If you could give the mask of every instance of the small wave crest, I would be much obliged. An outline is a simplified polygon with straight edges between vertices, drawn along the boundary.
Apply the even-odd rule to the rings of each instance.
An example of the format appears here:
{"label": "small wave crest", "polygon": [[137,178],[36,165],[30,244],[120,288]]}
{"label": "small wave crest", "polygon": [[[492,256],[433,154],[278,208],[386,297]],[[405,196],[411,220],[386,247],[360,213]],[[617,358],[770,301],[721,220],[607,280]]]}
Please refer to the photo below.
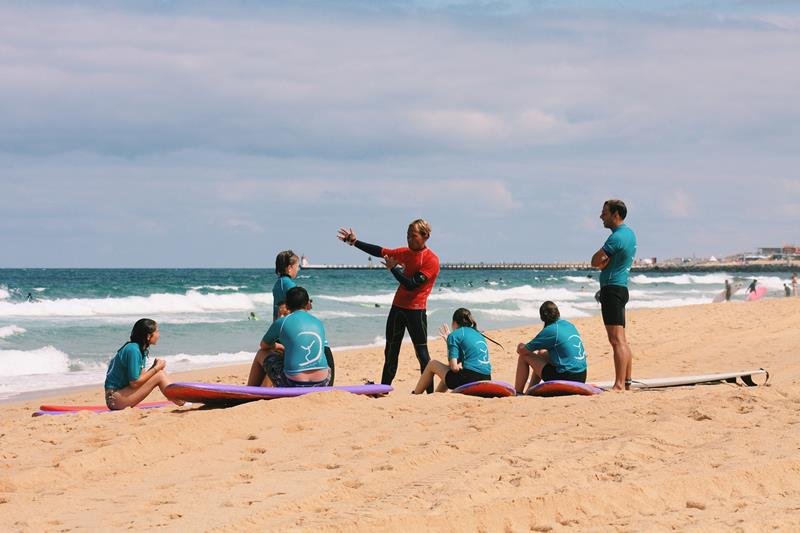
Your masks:
{"label": "small wave crest", "polygon": [[643,274],[631,276],[630,282],[641,285],[660,284],[669,284],[684,285],[697,284],[716,285],[723,286],[726,279],[730,280],[733,276],[726,273],[711,273],[707,274],[685,274],[666,276],[650,276]]}
{"label": "small wave crest", "polygon": [[241,286],[229,285],[201,285],[197,286],[192,286],[188,289],[197,291],[205,289],[205,290],[226,291],[237,291],[248,287],[245,285]]}
{"label": "small wave crest", "polygon": [[[501,318],[511,318],[540,319],[539,310],[539,305],[535,305],[530,303],[521,303],[514,309],[499,309],[495,308],[485,309],[480,309],[480,312],[490,316]],[[559,303],[558,306],[560,313],[563,318],[578,318],[591,316],[591,314],[581,310],[576,306],[564,303]]]}
{"label": "small wave crest", "polygon": [[156,293],[145,297],[133,296],[118,298],[89,299],[83,298],[44,300],[15,303],[8,301],[0,301],[0,317],[20,316],[31,317],[94,317],[128,315],[137,315],[141,316],[161,314],[199,313],[218,312],[249,311],[255,309],[256,304],[272,304],[272,295],[267,293],[246,294],[240,293],[218,294],[203,294],[197,291],[191,290],[183,294]]}
{"label": "small wave crest", "polygon": [[11,294],[6,285],[0,285],[0,300],[5,300],[10,298]]}
{"label": "small wave crest", "polygon": [[13,325],[6,326],[0,327],[0,339],[9,337],[13,335],[25,333],[27,330],[21,327]]}
{"label": "small wave crest", "polygon": [[19,376],[39,374],[50,374],[65,373],[70,371],[70,364],[68,355],[52,346],[46,346],[32,350],[0,350],[0,376]]}
{"label": "small wave crest", "polygon": [[547,300],[551,300],[559,302],[577,300],[581,298],[581,293],[564,288],[536,288],[529,285],[523,285],[504,289],[479,288],[472,291],[462,291],[444,290],[431,295],[429,299],[435,301],[454,301],[469,304],[493,304],[512,301],[526,301],[542,303]]}

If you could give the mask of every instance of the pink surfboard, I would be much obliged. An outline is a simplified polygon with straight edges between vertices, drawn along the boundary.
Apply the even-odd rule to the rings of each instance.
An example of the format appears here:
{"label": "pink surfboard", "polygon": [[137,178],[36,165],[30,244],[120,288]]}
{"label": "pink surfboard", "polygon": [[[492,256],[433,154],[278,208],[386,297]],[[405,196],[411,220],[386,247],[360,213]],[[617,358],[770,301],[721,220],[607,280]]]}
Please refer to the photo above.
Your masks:
{"label": "pink surfboard", "polygon": [[767,294],[768,290],[766,287],[760,286],[756,287],[755,291],[748,292],[745,297],[745,301],[753,301],[758,300]]}

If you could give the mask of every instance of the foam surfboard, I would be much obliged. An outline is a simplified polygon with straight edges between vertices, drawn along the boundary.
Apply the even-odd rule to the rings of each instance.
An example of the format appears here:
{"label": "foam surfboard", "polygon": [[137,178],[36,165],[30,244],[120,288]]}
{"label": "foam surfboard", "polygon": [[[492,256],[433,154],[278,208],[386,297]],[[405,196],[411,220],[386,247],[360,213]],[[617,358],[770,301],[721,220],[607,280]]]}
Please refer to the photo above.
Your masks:
{"label": "foam surfboard", "polygon": [[[733,295],[744,287],[744,284],[741,282],[736,281],[736,282],[731,283],[731,297]],[[725,301],[725,289],[724,289],[714,297],[712,301],[714,303],[719,303]]]}
{"label": "foam surfboard", "polygon": [[[66,412],[85,411],[107,411],[108,407],[105,405],[52,405],[46,404],[44,405],[40,405],[39,409],[42,411],[62,411]],[[159,402],[148,402],[140,403],[134,407],[137,408],[148,408],[161,407],[172,404],[172,402],[166,401],[161,401]]]}
{"label": "foam surfboard", "polygon": [[[83,412],[89,412],[94,414],[103,413],[119,412],[125,410],[110,410],[105,406],[99,407],[101,406],[76,406],[79,407],[84,407],[84,409],[70,410],[63,409],[63,407],[69,407],[67,406],[44,406],[40,406],[40,410],[34,412],[31,416],[36,417],[46,415],[60,415],[75,414]],[[152,402],[145,404],[140,404],[134,407],[138,409],[155,409],[164,407],[168,405],[176,405],[171,402]],[[62,407],[62,409],[45,409],[46,407]],[[90,409],[86,408],[88,407],[93,407]]]}
{"label": "foam surfboard", "polygon": [[506,397],[516,396],[516,392],[513,386],[505,382],[499,381],[479,381],[459,386],[451,392],[487,398]]}
{"label": "foam surfboard", "polygon": [[[757,384],[753,379],[754,376],[763,376],[765,385],[769,379],[769,375],[768,371],[762,368],[756,370],[688,376],[682,376],[659,378],[637,379],[632,380],[631,388],[636,389],[650,389],[703,384],[710,384],[720,382],[737,383],[740,381],[748,386],[756,386]],[[610,389],[614,383],[613,381],[595,382],[594,386],[604,389]]]}
{"label": "foam surfboard", "polygon": [[361,395],[378,396],[387,394],[393,390],[392,386],[377,384],[342,386],[314,387],[262,387],[227,384],[217,384],[186,382],[171,383],[165,390],[165,396],[171,400],[180,400],[211,405],[233,405],[258,400],[295,397],[307,394],[339,390]]}
{"label": "foam surfboard", "polygon": [[593,385],[579,382],[562,380],[554,380],[550,381],[544,381],[539,383],[528,389],[526,394],[532,396],[547,397],[551,397],[571,395],[583,395],[588,396],[602,393],[603,389]]}
{"label": "foam surfboard", "polygon": [[761,286],[756,288],[754,291],[748,292],[745,297],[745,301],[754,301],[759,299],[763,297],[769,291],[766,287]]}

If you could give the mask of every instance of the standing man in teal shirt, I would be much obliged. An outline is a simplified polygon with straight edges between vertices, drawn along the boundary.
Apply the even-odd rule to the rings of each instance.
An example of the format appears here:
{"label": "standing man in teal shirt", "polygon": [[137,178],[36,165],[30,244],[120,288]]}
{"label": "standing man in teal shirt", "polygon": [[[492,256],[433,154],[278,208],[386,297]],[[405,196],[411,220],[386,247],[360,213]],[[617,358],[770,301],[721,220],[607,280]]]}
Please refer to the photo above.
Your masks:
{"label": "standing man in teal shirt", "polygon": [[604,202],[600,217],[604,226],[612,232],[602,247],[592,256],[591,265],[601,270],[600,279],[601,290],[599,298],[604,323],[613,352],[615,371],[614,390],[630,389],[632,365],[632,353],[625,334],[625,307],[629,299],[628,284],[628,276],[636,253],[637,243],[635,234],[624,222],[628,211],[623,201],[612,199]]}

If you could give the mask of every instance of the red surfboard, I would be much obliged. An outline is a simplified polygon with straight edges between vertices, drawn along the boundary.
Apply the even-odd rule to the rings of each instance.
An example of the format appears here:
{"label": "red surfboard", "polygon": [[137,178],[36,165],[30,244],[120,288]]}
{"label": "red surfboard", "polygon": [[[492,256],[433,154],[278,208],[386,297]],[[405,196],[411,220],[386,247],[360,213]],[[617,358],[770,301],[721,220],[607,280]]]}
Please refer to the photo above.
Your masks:
{"label": "red surfboard", "polygon": [[[105,405],[42,405],[38,408],[42,411],[76,412],[81,411],[105,411],[109,408]],[[172,404],[172,402],[166,401],[162,401],[158,402],[150,402],[140,403],[135,406],[135,408],[153,408],[166,406]]]}
{"label": "red surfboard", "polygon": [[509,397],[516,396],[516,392],[513,386],[505,382],[499,381],[478,381],[460,386],[453,390],[454,393],[458,393],[486,398]]}
{"label": "red surfboard", "polygon": [[593,385],[579,382],[560,380],[554,380],[541,382],[528,390],[527,394],[533,396],[548,397],[572,395],[595,395],[603,392],[603,390]]}

